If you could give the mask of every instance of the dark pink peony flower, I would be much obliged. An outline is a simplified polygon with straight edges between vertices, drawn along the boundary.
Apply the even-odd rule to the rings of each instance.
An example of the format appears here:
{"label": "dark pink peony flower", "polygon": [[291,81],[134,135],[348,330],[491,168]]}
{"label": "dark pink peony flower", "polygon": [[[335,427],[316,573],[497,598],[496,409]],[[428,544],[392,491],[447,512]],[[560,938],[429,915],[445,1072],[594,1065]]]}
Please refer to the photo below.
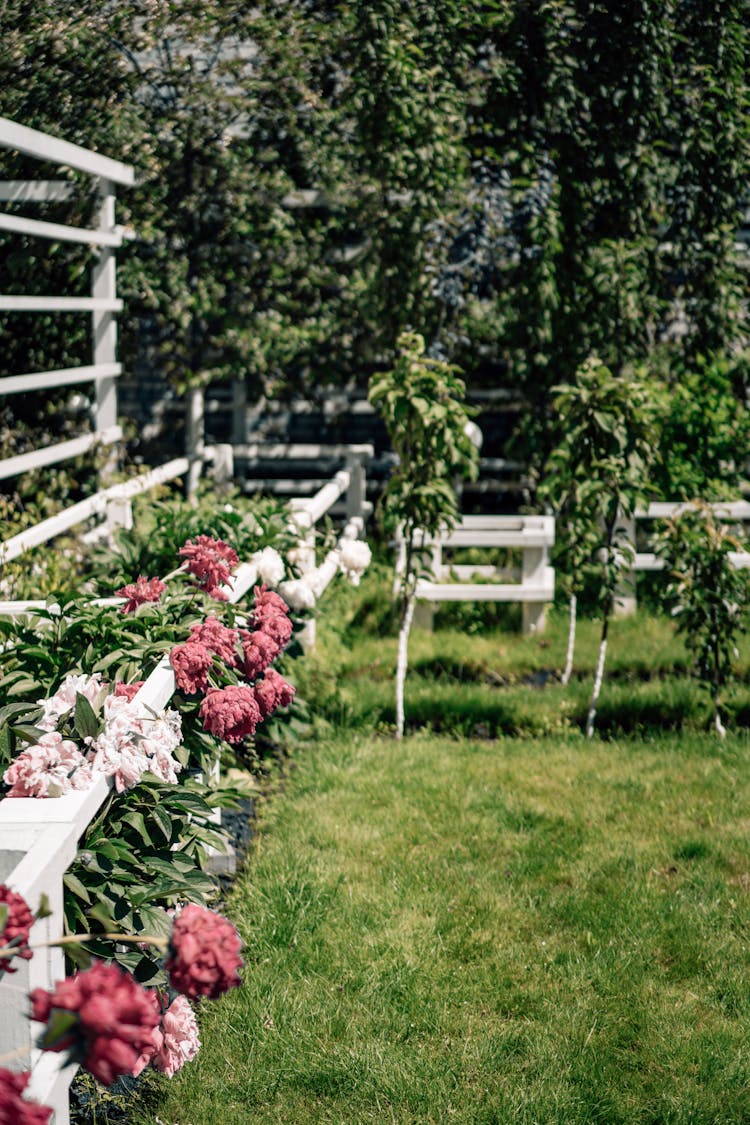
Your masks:
{"label": "dark pink peony flower", "polygon": [[205,535],[199,535],[193,540],[188,540],[178,553],[187,563],[187,570],[196,577],[204,591],[221,600],[226,600],[226,595],[218,588],[229,581],[232,569],[238,565],[239,559],[234,549],[224,542]]}
{"label": "dark pink peony flower", "polygon": [[131,702],[145,681],[138,681],[131,684],[120,682],[116,684],[114,693],[116,697],[122,697],[126,698],[128,702]]}
{"label": "dark pink peony flower", "polygon": [[167,586],[158,578],[147,579],[143,576],[138,576],[136,582],[125,586],[115,591],[115,595],[127,599],[125,604],[122,608],[122,613],[132,613],[140,604],[159,602],[162,594]]}
{"label": "dark pink peony flower", "polygon": [[286,614],[276,613],[270,613],[259,620],[256,615],[254,619],[257,628],[264,632],[278,644],[280,650],[284,648],[292,635],[293,627],[291,620]]}
{"label": "dark pink peony flower", "polygon": [[53,1051],[67,1051],[104,1085],[109,1086],[121,1074],[132,1074],[142,1053],[156,1047],[158,1043],[155,1031],[160,1021],[160,1014],[148,992],[128,973],[114,965],[97,962],[89,969],[57,983],[53,993],[37,988],[31,992],[32,1019],[47,1023],[54,1011],[70,1012],[77,1016],[75,1022],[57,1040],[49,1041],[50,1029],[42,1036],[41,1047]]}
{"label": "dark pink peony flower", "polygon": [[171,650],[169,657],[170,663],[175,673],[176,684],[183,691],[189,694],[206,691],[208,684],[208,671],[211,667],[213,660],[212,653],[201,644],[192,640],[176,646]]}
{"label": "dark pink peony flower", "polygon": [[0,1067],[0,1125],[47,1125],[53,1112],[51,1108],[27,1101],[22,1096],[31,1076],[30,1072],[18,1073]]}
{"label": "dark pink peony flower", "polygon": [[281,647],[275,639],[261,630],[250,632],[246,630],[240,630],[243,653],[243,659],[241,667],[246,679],[251,680],[257,679],[280,653]]}
{"label": "dark pink peony flower", "polygon": [[254,692],[262,717],[266,718],[278,708],[288,706],[293,700],[295,693],[295,688],[284,679],[276,670],[269,668],[263,679],[254,685]]}
{"label": "dark pink peony flower", "polygon": [[208,616],[204,622],[191,627],[190,634],[190,641],[204,646],[210,652],[216,655],[230,667],[234,667],[238,662],[237,646],[239,639],[239,630],[224,626],[215,616]]}
{"label": "dark pink peony flower", "polygon": [[237,970],[244,964],[240,956],[241,942],[233,925],[221,915],[194,904],[188,904],[175,919],[169,954],[165,964],[172,987],[183,994],[194,999],[204,996],[214,999],[224,992],[241,984]]}
{"label": "dark pink peony flower", "polygon": [[15,956],[28,960],[33,956],[28,946],[30,930],[34,921],[33,913],[23,897],[3,884],[0,887],[0,907],[5,906],[8,910],[4,925],[0,930],[0,947],[14,946],[12,952],[0,955],[0,975],[5,971],[11,973],[17,971],[9,966],[11,958]]}
{"label": "dark pink peony flower", "polygon": [[264,585],[254,587],[254,604],[256,617],[265,615],[272,611],[276,611],[284,614],[288,614],[288,606],[282,597],[274,591],[269,589]]}
{"label": "dark pink peony flower", "polygon": [[252,688],[245,685],[211,688],[200,705],[200,715],[203,720],[204,729],[217,736],[231,742],[240,742],[244,738],[252,735],[261,719],[261,714]]}

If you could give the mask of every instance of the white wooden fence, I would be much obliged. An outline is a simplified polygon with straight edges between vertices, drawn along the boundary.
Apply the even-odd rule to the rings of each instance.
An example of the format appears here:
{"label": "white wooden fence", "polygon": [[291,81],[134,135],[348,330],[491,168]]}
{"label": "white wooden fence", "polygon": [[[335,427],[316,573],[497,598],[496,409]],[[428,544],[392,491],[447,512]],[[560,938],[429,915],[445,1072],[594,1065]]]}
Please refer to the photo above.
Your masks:
{"label": "white wooden fence", "polygon": [[[617,594],[617,613],[623,617],[636,611],[637,605],[634,572],[652,572],[664,569],[665,563],[654,551],[636,551],[631,574],[625,576]],[[637,525],[639,521],[652,521],[669,519],[690,508],[689,502],[659,501],[650,503],[647,508],[636,510],[633,517],[620,523],[623,538],[632,544],[637,544]],[[744,501],[713,502],[710,506],[715,516],[724,521],[732,523],[750,523],[750,502]],[[730,552],[731,563],[738,569],[750,569],[750,552]]]}
{"label": "white wooden fence", "polygon": [[[87,792],[74,792],[52,799],[10,798],[0,801],[0,880],[22,895],[34,910],[42,893],[49,898],[52,915],[35,923],[31,937],[32,945],[59,937],[63,931],[63,875],[75,857],[79,839],[109,793],[109,781],[100,777]],[[35,987],[51,988],[64,974],[63,954],[58,949],[43,949],[29,961],[17,961],[19,971],[0,980],[0,1053],[28,1047],[33,1072],[28,1095],[55,1110],[54,1125],[68,1125],[68,1089],[77,1068],[63,1066],[60,1055],[38,1051],[33,1047],[39,1028],[28,1020],[28,992]],[[364,468],[361,458],[355,467],[343,470],[314,496],[293,503],[291,518],[308,553],[305,575],[320,593],[326,588],[338,571],[339,549],[345,539],[357,538],[363,531]],[[166,655],[148,677],[134,699],[146,716],[164,710],[175,690],[174,672]],[[318,567],[314,559],[315,526],[343,496],[349,517],[339,542]],[[257,570],[254,562],[242,563],[225,589],[230,602],[238,603],[256,582]],[[2,603],[3,613],[33,612],[38,603]],[[28,1059],[21,1059],[17,1065],[28,1067]]]}
{"label": "white wooden fence", "polygon": [[[453,530],[435,539],[425,536],[424,545],[431,555],[431,579],[418,579],[416,593],[419,600],[431,603],[454,601],[490,601],[522,604],[524,632],[530,633],[544,629],[546,605],[554,600],[554,570],[549,561],[549,552],[554,543],[554,518],[549,516],[463,516],[460,524]],[[499,568],[496,564],[445,564],[442,551],[455,548],[516,549],[522,551],[522,563],[520,569]],[[397,569],[402,570],[405,563],[406,543],[400,538],[397,542]],[[514,581],[506,582],[494,581],[470,582],[476,575],[486,579],[509,577]],[[415,544],[422,544],[422,536],[417,532]]]}
{"label": "white wooden fence", "polygon": [[[116,187],[134,184],[133,167],[0,117],[0,145],[49,163],[74,169],[92,177],[92,186],[98,198],[96,227],[90,229],[47,222],[14,214],[0,213],[0,229],[57,242],[83,243],[99,249],[92,268],[91,297],[0,295],[0,311],[33,313],[74,311],[92,315],[93,361],[77,367],[28,373],[0,378],[0,397],[91,382],[95,385],[94,426],[92,433],[0,461],[0,480],[69,460],[101,446],[114,445],[123,435],[117,423],[116,381],[122,370],[116,356],[117,314],[123,306],[116,289],[116,250],[128,234],[115,223]],[[103,530],[131,525],[130,499],[136,494],[188,473],[189,462],[181,457],[121,485],[108,488],[0,544],[0,564],[18,557],[22,553],[95,516],[104,516]],[[68,181],[0,181],[0,201],[38,204],[67,199],[73,188]]]}

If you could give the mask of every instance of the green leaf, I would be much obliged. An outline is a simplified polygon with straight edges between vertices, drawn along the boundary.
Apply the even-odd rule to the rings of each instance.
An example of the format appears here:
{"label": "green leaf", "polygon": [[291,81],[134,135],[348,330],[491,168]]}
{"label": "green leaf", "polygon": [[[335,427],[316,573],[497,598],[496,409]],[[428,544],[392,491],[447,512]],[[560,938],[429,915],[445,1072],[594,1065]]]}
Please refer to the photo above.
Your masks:
{"label": "green leaf", "polygon": [[100,731],[100,723],[87,698],[78,692],[76,699],[74,714],[74,726],[81,738],[96,738]]}
{"label": "green leaf", "polygon": [[63,882],[66,888],[88,904],[91,904],[91,897],[88,891],[79,878],[68,870],[63,876]]}
{"label": "green leaf", "polygon": [[51,1013],[45,1030],[40,1041],[42,1049],[54,1049],[70,1035],[78,1022],[78,1016],[76,1012],[72,1012],[64,1009],[54,1008]]}

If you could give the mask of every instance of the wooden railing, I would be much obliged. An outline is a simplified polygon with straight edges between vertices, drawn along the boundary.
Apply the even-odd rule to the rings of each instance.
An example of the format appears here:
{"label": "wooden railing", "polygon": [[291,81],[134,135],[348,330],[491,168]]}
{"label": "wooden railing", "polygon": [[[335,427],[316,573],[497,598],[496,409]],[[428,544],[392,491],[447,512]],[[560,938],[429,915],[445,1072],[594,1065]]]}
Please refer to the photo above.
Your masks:
{"label": "wooden railing", "polygon": [[[463,516],[457,528],[434,539],[417,534],[415,544],[429,553],[431,558],[431,579],[418,579],[416,590],[418,600],[430,603],[453,601],[496,601],[522,604],[524,632],[542,631],[545,624],[545,608],[554,598],[554,570],[550,563],[549,554],[554,541],[554,518],[549,516]],[[494,564],[445,564],[442,551],[455,548],[516,549],[522,551],[522,563],[520,568],[511,572]],[[405,542],[400,538],[397,542],[397,570],[402,570],[405,563]],[[511,582],[490,581],[500,577],[511,577]],[[485,582],[470,582],[474,576],[481,576]]]}
{"label": "wooden railing", "polygon": [[[73,311],[92,314],[92,360],[80,366],[0,377],[0,397],[93,382],[95,387],[92,433],[0,460],[0,480],[70,460],[99,447],[112,446],[121,440],[123,434],[117,423],[116,381],[122,370],[116,356],[118,311],[123,307],[116,288],[116,251],[128,233],[115,223],[116,187],[134,184],[133,167],[0,117],[0,146],[89,175],[98,198],[96,225],[90,229],[43,221],[15,214],[0,213],[0,230],[58,242],[83,243],[99,248],[92,270],[90,297],[0,295],[0,312],[48,313]],[[188,473],[188,460],[181,457],[124,484],[108,488],[0,544],[0,564],[18,557],[23,551],[40,544],[94,516],[104,516],[103,531],[131,524],[130,499],[140,492]],[[0,181],[0,202],[45,204],[67,198],[73,186],[67,181]]]}
{"label": "wooden railing", "polygon": [[[617,613],[622,616],[635,612],[637,605],[634,573],[661,571],[666,564],[653,550],[641,551],[636,549],[631,573],[624,576],[617,597]],[[636,510],[632,518],[620,520],[620,534],[624,540],[634,545],[638,542],[637,526],[639,522],[667,520],[690,508],[689,502],[659,501],[650,503],[647,508]],[[746,501],[713,502],[710,506],[715,516],[729,523],[750,523],[750,502]],[[734,566],[740,569],[750,569],[750,552],[730,552],[730,558]]]}

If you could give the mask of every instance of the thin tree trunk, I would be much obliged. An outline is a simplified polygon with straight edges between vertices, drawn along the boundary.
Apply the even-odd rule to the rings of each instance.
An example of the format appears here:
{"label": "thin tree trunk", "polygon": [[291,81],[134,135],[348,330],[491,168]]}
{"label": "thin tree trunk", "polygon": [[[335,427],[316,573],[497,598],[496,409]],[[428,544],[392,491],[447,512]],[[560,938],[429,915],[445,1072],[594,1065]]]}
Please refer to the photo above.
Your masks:
{"label": "thin tree trunk", "polygon": [[572,673],[575,645],[577,614],[577,596],[573,593],[570,597],[569,609],[570,607],[568,641],[565,667],[562,676],[562,685],[566,686],[569,682]]}
{"label": "thin tree trunk", "polygon": [[593,737],[597,703],[602,685],[607,645],[607,638],[610,614],[606,613],[603,620],[601,637],[594,683],[586,724],[586,736],[589,738]]}
{"label": "thin tree trunk", "polygon": [[407,668],[408,640],[414,612],[416,600],[415,593],[411,593],[407,598],[398,638],[398,654],[396,676],[396,738],[400,740],[403,736],[405,723],[404,706],[404,688]]}

